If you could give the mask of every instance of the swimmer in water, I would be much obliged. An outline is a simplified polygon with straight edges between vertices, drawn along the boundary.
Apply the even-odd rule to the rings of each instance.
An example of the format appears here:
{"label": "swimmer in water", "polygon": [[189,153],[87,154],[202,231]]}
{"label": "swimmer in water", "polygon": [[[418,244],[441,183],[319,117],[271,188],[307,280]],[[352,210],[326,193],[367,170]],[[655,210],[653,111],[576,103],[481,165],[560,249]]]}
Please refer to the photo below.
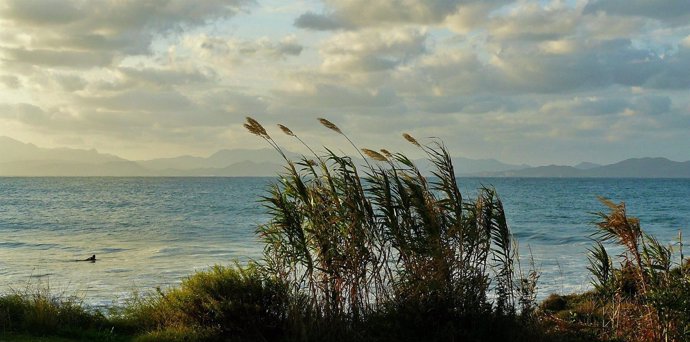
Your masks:
{"label": "swimmer in water", "polygon": [[96,261],[97,260],[95,255],[93,255],[90,257],[85,259],[75,260],[78,261],[85,261],[92,262],[92,263]]}

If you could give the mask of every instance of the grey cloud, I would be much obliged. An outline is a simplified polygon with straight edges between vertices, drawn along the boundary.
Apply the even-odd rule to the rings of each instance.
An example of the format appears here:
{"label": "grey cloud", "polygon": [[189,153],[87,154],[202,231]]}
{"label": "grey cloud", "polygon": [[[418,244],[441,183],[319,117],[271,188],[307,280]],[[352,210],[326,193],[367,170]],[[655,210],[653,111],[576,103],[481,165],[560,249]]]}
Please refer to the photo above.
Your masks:
{"label": "grey cloud", "polygon": [[[578,50],[563,54],[530,54],[521,49],[507,50],[500,55],[502,65],[499,72],[504,75],[502,88],[507,91],[521,92],[532,91],[547,93],[552,93],[605,87],[613,85],[638,86],[653,86],[658,87],[663,80],[668,80],[668,72],[675,69],[674,58],[670,57],[663,58],[651,50],[634,47],[630,40],[607,40],[590,42],[582,46]],[[681,74],[688,72],[679,70]],[[653,81],[658,78],[662,80]]]}
{"label": "grey cloud", "polygon": [[10,60],[14,62],[26,62],[26,57],[37,65],[79,67],[102,66],[111,63],[117,56],[149,53],[150,44],[156,36],[166,34],[185,27],[202,25],[214,19],[226,18],[234,15],[253,2],[249,0],[214,0],[201,2],[181,0],[115,1],[107,2],[11,0],[5,3],[0,12],[0,17],[7,31],[31,37],[30,44],[22,47],[6,46],[4,50],[12,56],[19,57]]}
{"label": "grey cloud", "polygon": [[490,19],[487,24],[489,31],[492,36],[501,40],[539,40],[554,39],[573,34],[578,25],[579,14],[577,9],[565,6],[549,9],[544,9],[541,5],[534,3],[527,3],[517,8],[515,12],[508,15],[498,15]]}
{"label": "grey cloud", "polygon": [[224,116],[240,115],[246,115],[246,113],[251,113],[251,115],[261,115],[265,113],[269,104],[267,100],[258,96],[254,96],[236,91],[223,90],[221,91],[216,91],[205,94],[200,101],[205,104],[205,106]]}
{"label": "grey cloud", "polygon": [[14,119],[20,122],[29,123],[40,123],[50,116],[44,110],[39,107],[32,104],[24,103],[20,103],[14,105],[0,104],[0,115],[6,118]]}
{"label": "grey cloud", "polygon": [[399,65],[407,63],[422,55],[427,51],[426,42],[428,35],[423,31],[411,29],[395,29],[386,31],[374,30],[363,30],[356,32],[348,32],[339,34],[332,37],[319,49],[324,58],[323,65],[327,70],[367,72],[380,71],[394,68]]}
{"label": "grey cloud", "polygon": [[[678,19],[690,17],[690,3],[686,0],[669,0],[659,1],[637,0],[595,0],[588,3],[584,10],[585,14],[595,13],[601,11],[614,15],[637,16],[648,17],[658,19]],[[687,21],[683,23],[679,21],[680,24],[687,25]]]}
{"label": "grey cloud", "polygon": [[324,31],[341,29],[348,28],[348,25],[335,17],[323,14],[318,14],[311,12],[306,12],[295,19],[294,25],[299,28]]}
{"label": "grey cloud", "polygon": [[186,70],[154,68],[139,68],[124,67],[116,69],[130,82],[136,82],[159,86],[167,86],[193,84],[205,83],[214,80],[215,74],[212,70],[201,71],[196,69]]}
{"label": "grey cloud", "polygon": [[443,96],[464,96],[487,92],[497,92],[501,81],[501,75],[497,70],[479,60],[475,54],[456,51],[452,53],[439,53],[422,57],[413,67],[396,73],[394,82],[405,93],[413,95],[418,94],[425,94],[430,95],[437,91]]}
{"label": "grey cloud", "polygon": [[85,88],[87,84],[87,81],[77,75],[67,74],[55,74],[51,77],[66,91],[71,92],[81,90]]}
{"label": "grey cloud", "polygon": [[312,90],[300,92],[294,91],[275,91],[278,100],[286,103],[290,105],[295,105],[301,107],[317,107],[322,108],[326,107],[349,108],[384,107],[395,105],[398,99],[394,91],[389,88],[374,90],[374,91],[332,84],[319,83],[314,85]]}
{"label": "grey cloud", "polygon": [[347,28],[379,26],[381,25],[401,23],[408,24],[439,24],[447,17],[456,12],[458,7],[464,1],[456,0],[380,0],[376,1],[364,0],[325,0],[329,14],[316,14],[312,12],[306,12],[296,19],[295,23],[296,27],[319,30],[333,30]]}
{"label": "grey cloud", "polygon": [[276,53],[280,56],[285,56],[287,55],[296,56],[300,55],[303,50],[303,46],[299,44],[296,42],[281,42],[275,47]]}
{"label": "grey cloud", "polygon": [[655,61],[654,70],[655,72],[644,84],[649,87],[663,89],[686,89],[690,88],[690,47],[681,46],[676,53]]}
{"label": "grey cloud", "polygon": [[18,77],[11,75],[0,75],[0,83],[4,84],[7,88],[13,89],[17,89],[21,87],[21,82]]}
{"label": "grey cloud", "polygon": [[512,98],[488,95],[479,95],[468,97],[446,96],[432,97],[434,96],[423,96],[415,97],[412,101],[418,108],[424,112],[443,114],[458,113],[477,114],[481,114],[493,112],[514,112],[522,107]]}
{"label": "grey cloud", "polygon": [[667,96],[650,95],[637,98],[633,101],[635,110],[648,115],[658,115],[662,114],[667,113],[671,110],[672,100]]}
{"label": "grey cloud", "polygon": [[98,134],[105,137],[113,138],[134,137],[138,139],[143,135],[165,139],[179,138],[179,134],[187,136],[210,130],[220,130],[230,124],[241,122],[246,113],[257,114],[265,113],[268,103],[261,98],[236,91],[217,91],[199,95],[193,100],[177,91],[169,90],[149,90],[145,88],[135,88],[110,95],[87,95],[75,96],[69,105],[42,108],[35,105],[24,103],[14,105],[0,104],[0,119],[10,120],[24,124],[33,130],[64,134]]}
{"label": "grey cloud", "polygon": [[31,50],[22,48],[0,48],[5,60],[18,64],[23,64],[54,67],[83,68],[90,68],[96,66],[106,66],[112,63],[115,56],[111,54],[107,53],[88,51],[60,50],[48,49],[35,49]]}
{"label": "grey cloud", "polygon": [[13,19],[13,20],[34,25],[47,25],[64,24],[78,20],[82,14],[74,2],[68,2],[60,0],[9,0],[4,3],[4,6],[0,4],[0,16]]}
{"label": "grey cloud", "polygon": [[588,96],[578,96],[570,99],[547,101],[540,107],[540,112],[549,114],[589,116],[603,116],[607,115],[618,114],[631,107],[631,102],[627,99],[615,96],[601,96],[592,95]]}
{"label": "grey cloud", "polygon": [[157,112],[182,112],[187,111],[194,106],[190,100],[179,92],[172,90],[167,90],[157,91],[142,88],[128,90],[114,95],[92,96],[83,96],[77,101],[82,104],[109,111],[121,112],[130,111]]}
{"label": "grey cloud", "polygon": [[53,107],[42,108],[33,104],[25,103],[12,104],[14,105],[4,104],[0,104],[0,117],[21,123],[34,129],[43,130],[53,130],[57,131],[70,130],[78,131],[81,127],[75,117],[71,115],[73,113],[68,112],[61,108]]}
{"label": "grey cloud", "polygon": [[190,40],[206,53],[226,59],[234,57],[238,63],[242,63],[242,59],[237,57],[248,56],[256,56],[277,59],[282,59],[291,56],[299,56],[302,52],[304,48],[297,40],[294,36],[288,36],[277,42],[274,42],[267,38],[261,38],[253,41],[247,40],[226,39],[219,37],[200,36]]}

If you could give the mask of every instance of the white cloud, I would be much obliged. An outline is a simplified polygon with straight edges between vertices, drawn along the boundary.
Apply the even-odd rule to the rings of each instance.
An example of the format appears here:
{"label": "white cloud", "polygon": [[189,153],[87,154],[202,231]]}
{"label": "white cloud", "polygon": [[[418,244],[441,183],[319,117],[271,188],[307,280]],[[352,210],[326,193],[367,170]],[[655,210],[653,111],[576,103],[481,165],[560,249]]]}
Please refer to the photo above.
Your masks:
{"label": "white cloud", "polygon": [[426,42],[427,36],[424,30],[402,28],[387,30],[372,29],[354,32],[348,32],[337,34],[327,40],[320,50],[324,58],[322,70],[330,72],[369,71],[378,71],[391,69],[416,58],[426,52]]}
{"label": "white cloud", "polygon": [[[448,17],[455,14],[460,6],[464,4],[478,3],[481,1],[440,0],[379,0],[375,1],[361,0],[325,0],[326,8],[326,13],[320,14],[309,11],[303,14],[295,20],[295,25],[301,28],[317,30],[328,30],[388,26],[400,24],[406,25],[413,24],[420,24],[425,25],[442,23]],[[484,1],[501,3],[502,1]]]}
{"label": "white cloud", "polygon": [[[482,154],[518,162],[578,155],[568,151],[614,140],[617,145],[600,149],[611,155],[622,152],[636,134],[650,146],[664,147],[687,136],[690,80],[690,27],[685,2],[607,1],[324,0],[319,7],[298,6],[277,10],[246,0],[192,2],[181,0],[119,1],[25,1],[5,1],[0,4],[0,88],[0,110],[3,132],[22,131],[20,135],[54,137],[57,142],[76,135],[84,142],[141,155],[163,148],[199,151],[209,147],[256,147],[242,132],[241,122],[246,115],[286,123],[313,139],[326,137],[313,122],[313,117],[326,116],[355,132],[365,145],[396,146],[400,130],[412,130],[419,135],[442,136],[457,153],[481,158]],[[547,144],[550,150],[536,156],[528,154]],[[480,141],[481,146],[462,151],[462,146]],[[621,131],[614,135],[607,132],[612,126]]]}

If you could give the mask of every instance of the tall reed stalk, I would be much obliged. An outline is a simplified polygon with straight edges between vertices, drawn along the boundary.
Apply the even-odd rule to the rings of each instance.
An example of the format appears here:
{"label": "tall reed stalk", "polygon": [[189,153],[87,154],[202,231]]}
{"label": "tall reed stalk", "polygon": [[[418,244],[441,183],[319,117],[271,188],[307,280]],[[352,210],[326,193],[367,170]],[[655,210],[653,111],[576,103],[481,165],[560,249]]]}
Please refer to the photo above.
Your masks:
{"label": "tall reed stalk", "polygon": [[686,272],[687,267],[681,263],[677,268],[673,267],[672,248],[664,245],[641,229],[639,219],[627,216],[625,203],[616,204],[606,199],[600,199],[609,209],[608,213],[598,213],[600,220],[596,225],[598,229],[594,235],[602,241],[611,241],[625,249],[619,256],[620,267],[616,267],[601,241],[597,241],[596,246],[590,250],[590,270],[594,276],[593,284],[601,298],[601,302],[610,308],[606,311],[608,321],[606,327],[612,336],[629,341],[690,341],[690,275]]}
{"label": "tall reed stalk", "polygon": [[511,315],[516,313],[516,297],[520,297],[525,280],[515,280],[515,250],[501,201],[494,189],[482,187],[474,199],[465,201],[459,189],[450,156],[444,145],[437,140],[423,145],[408,133],[402,136],[423,151],[434,167],[433,177],[427,178],[411,159],[400,153],[392,153],[386,150],[359,149],[339,127],[325,119],[319,119],[320,123],[349,142],[364,160],[363,166],[348,156],[337,154],[327,148],[320,156],[285,125],[278,125],[283,133],[297,139],[311,151],[313,158],[304,156],[295,161],[288,159],[280,146],[255,119],[247,118],[246,129],[265,140],[286,160],[285,170],[263,201],[271,217],[270,222],[258,228],[258,232],[265,245],[264,255],[266,271],[291,285],[292,291],[306,298],[310,312],[328,324],[343,323],[347,326],[356,326],[369,314],[390,305],[423,311],[437,317],[465,317],[495,313]]}

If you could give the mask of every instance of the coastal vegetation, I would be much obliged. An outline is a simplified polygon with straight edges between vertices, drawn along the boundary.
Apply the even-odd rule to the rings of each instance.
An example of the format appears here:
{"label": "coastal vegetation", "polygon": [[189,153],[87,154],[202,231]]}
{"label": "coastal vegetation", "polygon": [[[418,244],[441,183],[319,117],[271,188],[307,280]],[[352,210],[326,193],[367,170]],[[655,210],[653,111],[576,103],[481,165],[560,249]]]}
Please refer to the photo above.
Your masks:
{"label": "coastal vegetation", "polygon": [[296,160],[288,158],[278,142],[258,121],[248,117],[245,128],[271,145],[285,160],[285,170],[262,200],[271,219],[256,229],[264,248],[263,259],[248,263],[214,267],[187,277],[179,286],[132,297],[125,303],[105,311],[90,308],[77,298],[56,296],[48,290],[17,291],[0,297],[0,340],[207,341],[687,341],[690,337],[690,265],[685,261],[681,250],[667,246],[643,232],[639,220],[627,214],[625,206],[601,199],[609,211],[598,214],[593,237],[595,241],[589,253],[592,290],[582,294],[553,294],[539,304],[535,301],[539,275],[527,256],[520,256],[518,246],[509,229],[501,198],[492,187],[482,187],[471,199],[460,193],[449,153],[441,141],[421,142],[407,133],[402,137],[425,155],[434,167],[433,176],[428,178],[403,153],[357,147],[339,127],[324,118],[320,123],[359,152],[361,162],[327,148],[325,153],[317,153],[287,126],[278,125],[281,132],[305,146],[310,153]]}

